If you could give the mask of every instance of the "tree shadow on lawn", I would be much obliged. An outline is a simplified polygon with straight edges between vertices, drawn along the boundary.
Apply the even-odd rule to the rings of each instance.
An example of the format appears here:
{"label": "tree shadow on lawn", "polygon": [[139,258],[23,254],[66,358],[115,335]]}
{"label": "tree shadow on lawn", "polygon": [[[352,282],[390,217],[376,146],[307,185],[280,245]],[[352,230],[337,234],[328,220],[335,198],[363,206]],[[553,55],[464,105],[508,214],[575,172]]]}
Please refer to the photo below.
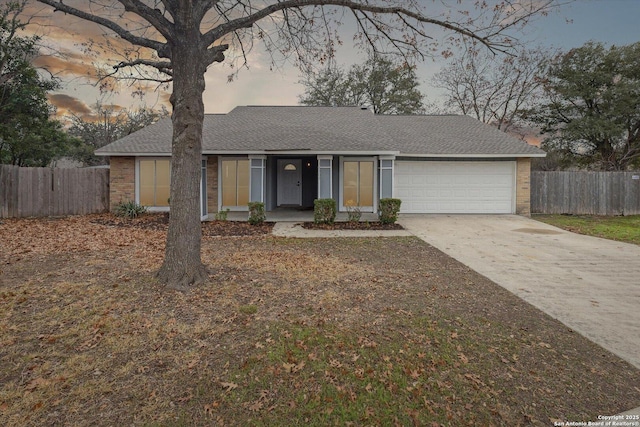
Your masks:
{"label": "tree shadow on lawn", "polygon": [[261,237],[203,239],[203,259],[210,268],[210,282],[184,294],[163,289],[151,277],[161,260],[164,235],[161,231],[124,230],[77,219],[55,222],[3,223],[0,239],[9,243],[0,252],[0,419],[1,425],[214,425],[329,425],[333,424],[376,425],[549,425],[556,421],[587,421],[640,406],[640,371],[432,247],[414,238],[332,239],[289,239]]}

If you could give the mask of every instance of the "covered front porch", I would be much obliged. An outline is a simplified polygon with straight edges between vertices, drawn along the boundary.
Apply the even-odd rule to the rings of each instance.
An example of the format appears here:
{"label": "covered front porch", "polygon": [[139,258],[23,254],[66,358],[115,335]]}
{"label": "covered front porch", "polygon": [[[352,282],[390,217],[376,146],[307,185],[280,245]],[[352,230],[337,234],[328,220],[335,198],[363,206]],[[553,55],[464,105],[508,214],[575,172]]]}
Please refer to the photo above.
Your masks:
{"label": "covered front porch", "polygon": [[244,156],[218,156],[219,174],[215,183],[218,190],[216,196],[218,202],[215,211],[208,211],[211,215],[218,211],[229,211],[228,218],[246,219],[247,206],[248,202],[263,202],[268,219],[273,218],[280,220],[312,220],[314,201],[318,199],[335,199],[339,214],[338,221],[347,220],[347,211],[352,208],[359,209],[363,215],[363,220],[377,220],[377,207],[379,199],[385,197],[392,197],[393,179],[393,160],[391,156],[371,155],[348,156],[344,155],[300,153],[287,152]]}

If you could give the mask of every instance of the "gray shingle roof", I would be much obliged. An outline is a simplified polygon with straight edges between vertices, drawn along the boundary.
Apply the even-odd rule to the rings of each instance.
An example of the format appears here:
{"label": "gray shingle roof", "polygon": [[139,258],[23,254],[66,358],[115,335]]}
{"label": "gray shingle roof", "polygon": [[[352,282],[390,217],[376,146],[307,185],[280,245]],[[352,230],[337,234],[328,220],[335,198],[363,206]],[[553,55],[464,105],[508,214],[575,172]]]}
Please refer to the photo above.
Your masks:
{"label": "gray shingle roof", "polygon": [[[203,135],[203,152],[208,154],[241,153],[267,153],[271,151],[306,151],[312,153],[341,153],[360,152],[368,154],[392,152],[398,155],[449,156],[512,156],[517,157],[542,156],[544,152],[475,119],[465,116],[388,116],[376,115],[356,107],[248,106],[236,108],[226,115],[205,115]],[[108,155],[147,155],[170,154],[172,130],[171,119],[167,118],[97,150],[95,154]]]}

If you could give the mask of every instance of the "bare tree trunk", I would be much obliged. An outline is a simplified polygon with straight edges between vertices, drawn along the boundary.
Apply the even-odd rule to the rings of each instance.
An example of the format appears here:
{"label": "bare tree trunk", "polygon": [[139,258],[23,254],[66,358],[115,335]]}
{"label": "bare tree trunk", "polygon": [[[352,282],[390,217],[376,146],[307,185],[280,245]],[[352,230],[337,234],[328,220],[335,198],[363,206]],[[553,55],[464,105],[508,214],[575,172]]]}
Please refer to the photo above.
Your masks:
{"label": "bare tree trunk", "polygon": [[157,275],[158,279],[169,287],[185,291],[190,285],[204,283],[208,277],[206,269],[201,259],[200,185],[201,179],[202,134],[204,115],[203,94],[205,87],[203,58],[197,47],[186,43],[173,51],[173,63],[174,75],[171,101],[173,108],[172,119],[173,129],[170,201],[171,207],[164,261]]}

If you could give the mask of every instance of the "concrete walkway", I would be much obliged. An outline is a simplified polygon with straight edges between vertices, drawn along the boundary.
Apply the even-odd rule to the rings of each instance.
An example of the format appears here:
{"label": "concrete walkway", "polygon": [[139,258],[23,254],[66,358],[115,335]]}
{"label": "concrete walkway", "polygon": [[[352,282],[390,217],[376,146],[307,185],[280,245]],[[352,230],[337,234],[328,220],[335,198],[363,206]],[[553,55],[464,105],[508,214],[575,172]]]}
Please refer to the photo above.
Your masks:
{"label": "concrete walkway", "polygon": [[475,270],[640,369],[640,246],[575,234],[523,217],[512,215],[401,215],[399,222],[410,232]]}
{"label": "concrete walkway", "polygon": [[281,222],[275,223],[272,233],[275,236],[297,238],[320,238],[343,237],[383,237],[406,236],[412,235],[408,230],[318,230],[306,229],[302,227],[301,223],[297,222]]}

